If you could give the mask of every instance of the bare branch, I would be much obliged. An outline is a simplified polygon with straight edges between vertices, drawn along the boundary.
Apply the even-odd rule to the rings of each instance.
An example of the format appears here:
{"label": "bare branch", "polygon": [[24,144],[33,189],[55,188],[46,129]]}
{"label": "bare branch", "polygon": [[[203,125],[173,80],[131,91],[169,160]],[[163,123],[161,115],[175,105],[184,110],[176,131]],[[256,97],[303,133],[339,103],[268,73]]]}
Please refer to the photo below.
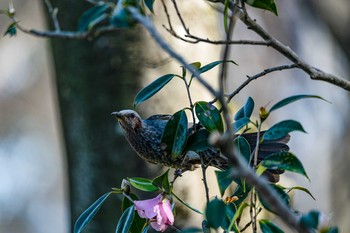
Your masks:
{"label": "bare branch", "polygon": [[298,68],[298,66],[294,64],[290,64],[292,65],[285,65],[269,68],[253,76],[247,76],[248,79],[244,82],[233,92],[229,95],[227,96],[228,98],[228,102],[230,102],[232,98],[236,95],[245,87],[252,81],[264,76],[268,74],[276,71],[280,71],[288,69]]}
{"label": "bare branch", "polygon": [[[232,134],[228,133],[222,136],[216,143],[216,146],[218,146],[223,154],[228,157],[239,173],[249,184],[253,185],[260,194],[279,215],[289,226],[300,232],[310,232],[303,228],[299,223],[299,219],[280,199],[277,193],[270,187],[266,181],[259,177],[244,163],[240,157],[236,156],[233,145]],[[144,26],[154,39],[161,47],[162,49],[179,62],[193,74],[206,89],[215,96],[218,96],[216,91],[197,73],[195,69],[191,66],[176,52],[164,41],[155,28],[149,18],[142,15],[134,8],[128,8],[129,12],[133,15],[134,19]]]}
{"label": "bare branch", "polygon": [[57,16],[58,10],[57,8],[53,8],[52,4],[51,4],[50,0],[45,0],[45,3],[49,13],[50,14],[54,25],[55,31],[60,31],[60,26]]}

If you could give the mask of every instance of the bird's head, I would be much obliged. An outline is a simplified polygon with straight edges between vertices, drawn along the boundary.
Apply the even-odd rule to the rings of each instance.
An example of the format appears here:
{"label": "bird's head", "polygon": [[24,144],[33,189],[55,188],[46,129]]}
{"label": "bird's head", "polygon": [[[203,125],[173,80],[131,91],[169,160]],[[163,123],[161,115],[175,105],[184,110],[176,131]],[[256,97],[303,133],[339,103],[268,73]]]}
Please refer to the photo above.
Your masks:
{"label": "bird's head", "polygon": [[134,130],[139,128],[142,127],[142,120],[138,113],[132,110],[128,110],[122,110],[118,112],[116,112],[110,113],[115,116],[121,126],[126,130],[130,130],[130,129]]}

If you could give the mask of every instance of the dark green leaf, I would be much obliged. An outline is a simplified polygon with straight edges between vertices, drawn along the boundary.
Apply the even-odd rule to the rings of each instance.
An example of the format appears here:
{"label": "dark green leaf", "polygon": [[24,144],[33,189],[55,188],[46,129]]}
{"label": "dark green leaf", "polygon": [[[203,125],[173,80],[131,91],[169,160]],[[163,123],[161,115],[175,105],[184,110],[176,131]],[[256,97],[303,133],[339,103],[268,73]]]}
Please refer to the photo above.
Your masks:
{"label": "dark green leaf", "polygon": [[74,226],[74,233],[81,233],[84,228],[92,219],[98,211],[102,205],[106,200],[108,197],[112,192],[110,192],[105,194],[98,199],[87,209],[80,215]]}
{"label": "dark green leaf", "polygon": [[97,5],[89,9],[82,14],[78,21],[78,30],[81,31],[86,31],[90,29],[99,22],[101,22],[97,19],[101,18],[110,7],[110,5],[106,3],[102,5]]}
{"label": "dark green leaf", "polygon": [[[220,61],[216,61],[208,64],[204,66],[203,66],[196,71],[200,74],[203,73],[204,73],[210,70],[216,66],[224,62],[230,62],[236,65],[238,64],[236,63],[232,60],[222,61],[221,59]],[[193,74],[191,78],[195,77],[194,76]]]}
{"label": "dark green leaf", "polygon": [[17,32],[17,22],[13,22],[15,23],[11,23],[8,27],[4,34],[4,36],[9,35],[10,37],[15,36],[16,36]]}
{"label": "dark green leaf", "polygon": [[312,210],[306,214],[302,215],[302,217],[300,219],[300,223],[306,227],[308,228],[317,229],[319,223],[319,219],[320,213],[317,211]]}
{"label": "dark green leaf", "polygon": [[172,78],[176,75],[172,74],[167,74],[157,79],[147,86],[140,91],[136,96],[134,102],[134,108],[138,107],[136,106],[143,102],[150,98],[163,88],[168,82],[172,80]]}
{"label": "dark green leaf", "polygon": [[165,192],[170,193],[170,186],[168,177],[169,169],[165,172],[165,173],[159,176],[154,179],[153,180],[152,184],[160,189],[163,189]]}
{"label": "dark green leaf", "polygon": [[215,198],[207,204],[206,211],[206,219],[208,223],[209,226],[215,229],[216,229],[224,225],[225,221],[224,222],[225,218],[223,218],[223,213],[225,213],[225,209],[226,207],[225,203],[217,198]]}
{"label": "dark green leaf", "polygon": [[187,130],[188,124],[188,122],[185,110],[181,110],[177,112],[176,112],[172,117],[167,123],[164,129],[161,141],[163,146],[165,146],[164,151],[169,155],[171,155],[171,158],[174,159],[178,158],[181,155],[187,140],[188,128]]}
{"label": "dark green leaf", "polygon": [[244,105],[242,108],[238,110],[234,117],[234,120],[237,121],[244,117],[245,117],[244,109]]}
{"label": "dark green leaf", "polygon": [[232,168],[230,168],[226,170],[219,170],[215,171],[215,173],[217,180],[221,196],[223,196],[225,192],[225,191],[232,182],[234,177]]}
{"label": "dark green leaf", "polygon": [[208,138],[210,134],[207,130],[203,129],[204,130],[199,130],[195,132],[191,135],[189,137],[185,148],[184,151],[193,151],[198,152],[203,151],[211,147],[212,147],[208,142]]}
{"label": "dark green leaf", "polygon": [[242,117],[244,118],[241,118],[233,123],[234,134],[235,133],[236,133],[241,129],[250,123],[250,119],[246,117]]}
{"label": "dark green leaf", "polygon": [[328,101],[319,96],[313,95],[295,95],[286,98],[280,101],[274,105],[273,105],[269,111],[270,112],[271,112],[280,108],[286,105],[301,99],[310,98],[315,98],[320,99],[326,101]]}
{"label": "dark green leaf", "polygon": [[262,232],[265,233],[284,233],[278,226],[269,220],[259,220],[259,224]]}
{"label": "dark green leaf", "polygon": [[[129,231],[131,232],[129,233],[140,233],[142,230],[147,221],[146,219],[140,217],[136,212],[135,216]],[[124,212],[131,206],[133,206],[133,202],[131,202],[128,198],[124,197],[122,201],[122,212]],[[135,194],[131,193],[128,195],[134,200],[138,200],[138,198]]]}
{"label": "dark green leaf", "polygon": [[200,102],[195,103],[195,109],[196,115],[198,118],[201,124],[210,132],[216,131],[223,132],[224,129],[223,124],[222,118],[218,109],[213,105],[209,103],[204,101],[200,101]]}
{"label": "dark green leaf", "polygon": [[331,227],[326,230],[321,232],[322,233],[339,233],[338,227]]}
{"label": "dark green leaf", "polygon": [[276,140],[280,139],[284,137],[289,133],[295,131],[300,131],[306,133],[302,126],[299,122],[292,120],[284,120],[286,121],[282,121],[274,125],[265,132],[263,136],[263,140]]}
{"label": "dark green leaf", "polygon": [[133,205],[124,211],[119,221],[116,229],[116,233],[129,233],[129,230],[133,221],[135,213],[134,207]]}
{"label": "dark green leaf", "polygon": [[248,185],[247,184],[245,190],[243,190],[243,188],[241,186],[237,186],[234,192],[231,196],[231,197],[235,196],[239,199],[233,203],[235,204],[235,205],[239,207],[244,200],[245,200],[249,193],[251,189],[252,188]]}
{"label": "dark green leaf", "polygon": [[277,16],[278,16],[277,8],[275,4],[274,0],[245,0],[247,4],[248,4],[256,8],[258,8],[262,9],[267,10],[273,13]]}
{"label": "dark green leaf", "polygon": [[249,96],[244,106],[244,116],[248,118],[250,118],[254,109],[254,100],[250,97]]}
{"label": "dark green leaf", "polygon": [[238,136],[235,140],[235,144],[238,151],[244,158],[246,160],[247,164],[249,164],[251,159],[251,150],[249,142],[243,137],[242,136]]}
{"label": "dark green leaf", "polygon": [[136,177],[132,178],[128,178],[128,180],[132,186],[142,191],[153,192],[158,190],[158,188],[152,184],[152,180],[147,179],[143,178]]}
{"label": "dark green leaf", "polygon": [[[241,232],[238,229],[237,224],[236,224],[238,219],[239,220],[241,217],[245,208],[249,206],[248,204],[244,202],[243,204],[239,205],[238,209],[235,208],[237,208],[236,205],[232,204],[228,205],[228,208],[230,205],[232,210],[234,207],[234,211],[235,210],[233,218],[231,217],[230,216],[231,222],[228,231],[231,231],[232,228],[235,232]],[[227,211],[226,212],[227,214]]]}
{"label": "dark green leaf", "polygon": [[304,187],[300,186],[295,186],[291,188],[286,188],[288,189],[288,193],[289,192],[295,189],[298,190],[302,191],[308,194],[309,194],[309,197],[310,195],[312,199],[316,200],[309,190]]}
{"label": "dark green leaf", "polygon": [[308,180],[309,179],[304,169],[302,164],[296,156],[290,152],[279,152],[271,155],[265,158],[264,159],[260,164],[265,167],[269,169],[275,170],[279,169],[298,173],[305,176]]}
{"label": "dark green leaf", "polygon": [[148,9],[153,13],[154,13],[153,9],[153,5],[155,0],[144,0],[145,3]]}
{"label": "dark green leaf", "polygon": [[[284,204],[289,207],[290,205],[290,198],[288,194],[280,187],[276,185],[272,184],[270,185],[273,190],[275,190],[275,191],[281,199]],[[276,214],[277,215],[279,214],[275,212],[274,213],[274,208],[270,206],[269,205],[262,197],[259,192],[258,195],[261,203],[267,210]]]}
{"label": "dark green leaf", "polygon": [[142,233],[147,233],[148,231],[149,225],[145,225],[142,231]]}
{"label": "dark green leaf", "polygon": [[188,228],[181,230],[181,233],[199,233],[203,232],[203,230],[199,228],[190,227],[192,228]]}

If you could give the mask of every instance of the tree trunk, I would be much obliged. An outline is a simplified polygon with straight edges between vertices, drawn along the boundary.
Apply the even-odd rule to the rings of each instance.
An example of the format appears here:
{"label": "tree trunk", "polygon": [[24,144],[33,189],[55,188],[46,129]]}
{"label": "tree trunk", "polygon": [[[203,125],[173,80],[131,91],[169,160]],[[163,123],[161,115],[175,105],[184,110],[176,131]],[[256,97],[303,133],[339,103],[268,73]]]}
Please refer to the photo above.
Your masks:
{"label": "tree trunk", "polygon": [[[125,140],[123,135],[117,133],[116,120],[109,114],[113,111],[132,106],[132,101],[139,86],[142,68],[141,43],[141,30],[124,30],[119,32],[101,36],[90,42],[84,41],[52,39],[53,54],[56,71],[56,78],[63,129],[67,155],[70,197],[71,219],[72,226],[83,211],[87,208],[99,197],[105,193],[110,191],[112,187],[120,187],[121,179],[129,176],[144,175],[145,171],[142,160],[138,159]],[[120,198],[112,196],[89,225],[90,232],[113,232],[120,214]],[[68,30],[76,30],[79,16],[91,5],[86,1],[57,0],[52,4],[59,9],[59,20],[63,29]],[[46,20],[50,21],[49,15]]]}

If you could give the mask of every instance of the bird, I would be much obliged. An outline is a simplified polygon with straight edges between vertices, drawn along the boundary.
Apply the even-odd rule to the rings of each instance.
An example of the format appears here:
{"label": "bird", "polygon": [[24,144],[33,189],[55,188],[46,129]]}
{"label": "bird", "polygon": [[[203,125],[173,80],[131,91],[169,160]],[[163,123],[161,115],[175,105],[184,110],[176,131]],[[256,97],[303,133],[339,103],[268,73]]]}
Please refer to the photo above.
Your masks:
{"label": "bird", "polygon": [[[160,114],[151,116],[143,120],[136,111],[129,109],[119,111],[110,113],[115,116],[124,133],[126,139],[137,154],[143,159],[154,164],[160,164],[183,171],[193,170],[202,164],[215,167],[222,170],[225,170],[229,167],[227,158],[221,154],[219,149],[213,146],[201,152],[185,151],[183,156],[174,159],[165,152],[165,147],[161,140],[162,138],[163,131],[168,121],[171,119],[172,115],[164,115]],[[290,137],[288,134],[287,136],[275,141],[264,141],[259,145],[258,162],[259,162],[269,155],[278,152],[289,151],[288,142]],[[267,170],[263,175],[271,182],[276,183],[279,181],[279,176],[284,170]],[[256,143],[257,133],[244,133],[240,135],[247,140],[251,148],[251,153],[253,153]],[[189,136],[195,132],[194,127],[189,125],[188,130]],[[196,126],[196,131],[206,129],[198,123]]]}

